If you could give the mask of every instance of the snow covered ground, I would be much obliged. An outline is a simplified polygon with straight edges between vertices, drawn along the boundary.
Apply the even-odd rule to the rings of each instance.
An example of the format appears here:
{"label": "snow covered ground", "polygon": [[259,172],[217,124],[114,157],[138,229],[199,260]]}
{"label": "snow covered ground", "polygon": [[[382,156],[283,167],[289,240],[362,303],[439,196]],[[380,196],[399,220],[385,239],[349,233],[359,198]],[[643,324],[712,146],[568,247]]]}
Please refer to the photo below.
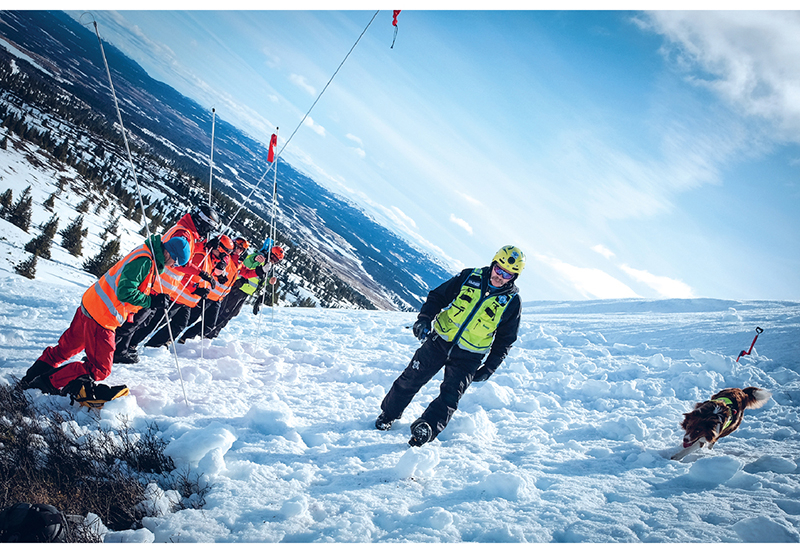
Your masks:
{"label": "snow covered ground", "polygon": [[[414,314],[293,308],[266,309],[258,319],[246,308],[214,342],[179,344],[177,357],[189,402],[185,402],[174,355],[166,350],[145,349],[139,365],[116,365],[107,383],[129,385],[132,395],[109,404],[100,414],[100,423],[114,429],[125,415],[141,431],[156,422],[180,471],[188,466],[211,486],[204,509],[172,511],[155,488],[152,504],[163,512],[145,519],[145,529],[106,533],[106,542],[785,542],[800,542],[800,304],[791,302],[745,302],[712,300],[525,302],[520,338],[495,377],[469,388],[449,427],[432,443],[418,449],[407,447],[408,426],[438,392],[439,376],[426,386],[389,433],[373,429],[381,400],[418,345],[409,328]],[[86,284],[49,278],[28,280],[6,271],[0,273],[0,382],[21,375],[46,346],[54,344],[73,316]],[[770,389],[774,396],[762,409],[748,411],[740,429],[710,452],[703,450],[677,463],[668,457],[680,447],[682,414],[723,387],[752,385]],[[72,411],[68,399],[29,392],[33,401]],[[764,329],[751,355],[734,362],[738,352],[749,347],[756,325]],[[76,415],[87,431],[96,426],[96,418],[83,409]],[[534,292],[522,290],[523,298],[533,299]]]}

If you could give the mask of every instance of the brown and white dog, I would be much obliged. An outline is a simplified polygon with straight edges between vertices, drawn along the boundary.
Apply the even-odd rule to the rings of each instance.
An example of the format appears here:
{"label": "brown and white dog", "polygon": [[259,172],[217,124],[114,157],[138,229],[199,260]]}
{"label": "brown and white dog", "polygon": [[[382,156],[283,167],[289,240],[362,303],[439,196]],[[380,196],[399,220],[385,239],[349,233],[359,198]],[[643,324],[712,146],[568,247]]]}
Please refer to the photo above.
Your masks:
{"label": "brown and white dog", "polygon": [[693,411],[684,414],[685,418],[680,426],[686,431],[683,440],[683,449],[672,456],[672,460],[679,460],[692,452],[707,445],[710,450],[717,440],[734,432],[740,425],[743,419],[744,410],[748,408],[760,408],[770,399],[771,393],[764,389],[753,387],[748,387],[743,389],[735,388],[724,389],[712,396],[710,400],[696,404]]}

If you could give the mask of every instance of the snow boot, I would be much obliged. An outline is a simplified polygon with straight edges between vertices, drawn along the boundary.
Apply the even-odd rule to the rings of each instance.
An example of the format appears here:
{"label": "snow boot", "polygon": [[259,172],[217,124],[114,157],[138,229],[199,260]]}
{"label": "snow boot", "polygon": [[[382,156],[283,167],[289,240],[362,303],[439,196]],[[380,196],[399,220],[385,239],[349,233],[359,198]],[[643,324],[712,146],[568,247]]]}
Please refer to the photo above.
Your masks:
{"label": "snow boot", "polygon": [[60,390],[53,385],[50,380],[50,373],[43,373],[31,380],[25,389],[39,389],[42,393],[52,395],[62,395]]}
{"label": "snow boot", "polygon": [[139,362],[138,354],[135,348],[133,348],[128,350],[115,352],[113,360],[113,364],[135,364]]}
{"label": "snow boot", "polygon": [[419,447],[432,440],[433,436],[432,428],[428,422],[422,419],[417,419],[411,426],[412,438],[408,441],[409,446],[415,447]]}
{"label": "snow boot", "polygon": [[19,381],[21,389],[25,390],[30,388],[33,380],[41,375],[54,371],[55,368],[42,361],[37,359],[31,367],[27,371],[24,377]]}
{"label": "snow boot", "polygon": [[375,422],[375,426],[378,430],[385,431],[389,430],[391,428],[392,424],[395,419],[391,419],[383,412],[378,416]]}

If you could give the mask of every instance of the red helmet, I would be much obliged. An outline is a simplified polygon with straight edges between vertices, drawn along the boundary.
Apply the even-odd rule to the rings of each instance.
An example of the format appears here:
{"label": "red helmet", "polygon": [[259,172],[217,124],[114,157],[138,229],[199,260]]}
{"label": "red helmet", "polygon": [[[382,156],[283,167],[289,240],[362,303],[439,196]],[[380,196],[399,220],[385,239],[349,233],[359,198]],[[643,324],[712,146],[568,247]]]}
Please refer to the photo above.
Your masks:
{"label": "red helmet", "polygon": [[273,246],[270,252],[270,260],[279,261],[283,260],[284,256],[284,252],[282,248],[278,246]]}
{"label": "red helmet", "polygon": [[233,241],[226,235],[223,234],[218,237],[218,246],[225,250],[227,254],[233,252],[234,246]]}
{"label": "red helmet", "polygon": [[243,237],[237,237],[234,241],[236,245],[240,247],[244,250],[246,250],[250,247],[250,243]]}

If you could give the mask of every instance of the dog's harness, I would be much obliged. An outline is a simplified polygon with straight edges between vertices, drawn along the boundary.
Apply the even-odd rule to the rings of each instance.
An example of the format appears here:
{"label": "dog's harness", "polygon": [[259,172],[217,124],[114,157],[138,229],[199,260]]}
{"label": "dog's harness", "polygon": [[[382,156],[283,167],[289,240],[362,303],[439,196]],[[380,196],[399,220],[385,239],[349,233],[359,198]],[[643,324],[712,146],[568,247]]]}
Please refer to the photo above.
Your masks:
{"label": "dog's harness", "polygon": [[737,411],[733,406],[733,401],[725,397],[709,400],[715,403],[720,404],[729,408],[729,416],[727,416],[725,421],[720,431],[724,431],[731,423]]}

